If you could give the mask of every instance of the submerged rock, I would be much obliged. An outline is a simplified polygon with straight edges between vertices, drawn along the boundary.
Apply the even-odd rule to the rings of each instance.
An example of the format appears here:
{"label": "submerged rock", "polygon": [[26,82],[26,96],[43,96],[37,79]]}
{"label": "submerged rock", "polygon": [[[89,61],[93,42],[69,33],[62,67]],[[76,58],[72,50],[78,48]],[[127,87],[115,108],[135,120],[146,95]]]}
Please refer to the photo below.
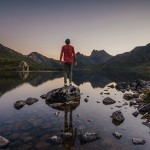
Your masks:
{"label": "submerged rock", "polygon": [[117,83],[117,85],[115,87],[116,89],[122,91],[120,90],[125,90],[130,88],[129,83],[125,82],[120,82],[122,83]]}
{"label": "submerged rock", "polygon": [[107,92],[103,94],[110,95],[110,94],[111,93]]}
{"label": "submerged rock", "polygon": [[124,99],[129,100],[135,97],[133,95],[132,93],[125,93],[123,97]]}
{"label": "submerged rock", "polygon": [[19,100],[15,102],[14,107],[18,110],[22,108],[26,103],[26,101],[24,100]]}
{"label": "submerged rock", "polygon": [[108,105],[116,103],[116,101],[109,97],[107,97],[103,99],[103,103],[106,105]]}
{"label": "submerged rock", "polygon": [[49,139],[52,144],[62,144],[63,141],[61,137],[55,135],[55,136],[50,137]]}
{"label": "submerged rock", "polygon": [[26,101],[27,106],[28,105],[31,105],[37,102],[39,100],[37,98],[33,98],[29,97]]}
{"label": "submerged rock", "polygon": [[123,106],[128,105],[128,103],[126,102],[121,105]]}
{"label": "submerged rock", "polygon": [[55,112],[55,114],[57,117],[60,113],[61,112]]}
{"label": "submerged rock", "polygon": [[46,99],[47,94],[44,94],[40,96],[42,99]]}
{"label": "submerged rock", "polygon": [[73,110],[77,108],[80,104],[80,99],[75,99],[77,100],[70,101],[66,103],[67,102],[57,103],[53,103],[49,101],[45,100],[47,101],[45,101],[47,105],[54,109],[65,111]]}
{"label": "submerged rock", "polygon": [[150,112],[150,103],[148,104],[146,104],[140,107],[139,108],[139,112]]}
{"label": "submerged rock", "polygon": [[81,115],[77,114],[77,117],[80,118],[80,116]]}
{"label": "submerged rock", "polygon": [[32,118],[27,121],[31,124],[31,125],[35,127],[39,127],[43,125],[43,120],[41,119],[36,118]]}
{"label": "submerged rock", "polygon": [[147,142],[143,139],[132,138],[132,140],[133,144],[138,145],[142,145],[146,143]]}
{"label": "submerged rock", "polygon": [[118,105],[114,107],[120,108],[123,106],[120,105]]}
{"label": "submerged rock", "polygon": [[85,98],[84,101],[87,102],[88,102],[88,98]]}
{"label": "submerged rock", "polygon": [[150,122],[142,122],[142,124],[150,128]]}
{"label": "submerged rock", "polygon": [[0,137],[0,148],[2,148],[8,145],[9,144],[9,140],[1,136]]}
{"label": "submerged rock", "polygon": [[92,122],[92,120],[90,119],[86,120],[89,122]]}
{"label": "submerged rock", "polygon": [[55,89],[47,93],[46,98],[47,101],[56,102],[64,102],[72,100],[79,99],[80,97],[80,92],[79,88],[72,86],[66,86],[68,87],[64,87],[56,89]]}
{"label": "submerged rock", "polygon": [[135,117],[137,117],[139,114],[139,112],[136,111],[131,114]]}
{"label": "submerged rock", "polygon": [[104,93],[102,92],[99,94],[102,95]]}
{"label": "submerged rock", "polygon": [[130,106],[136,105],[137,103],[138,102],[134,99],[133,99],[131,100],[130,101]]}
{"label": "submerged rock", "polygon": [[110,84],[112,85],[108,85],[107,87],[114,88],[115,87],[114,84]]}
{"label": "submerged rock", "polygon": [[113,132],[113,134],[112,135],[118,139],[120,139],[122,136],[123,135],[118,132]]}
{"label": "submerged rock", "polygon": [[122,113],[120,112],[122,111],[115,111],[114,113],[113,111],[112,117],[115,121],[119,122],[123,122],[125,118],[124,117]]}
{"label": "submerged rock", "polygon": [[138,93],[134,93],[133,96],[135,98],[139,98],[140,94]]}
{"label": "submerged rock", "polygon": [[79,137],[80,143],[83,144],[94,141],[100,139],[100,137],[97,133],[91,132],[82,132],[84,133],[80,133],[78,137]]}

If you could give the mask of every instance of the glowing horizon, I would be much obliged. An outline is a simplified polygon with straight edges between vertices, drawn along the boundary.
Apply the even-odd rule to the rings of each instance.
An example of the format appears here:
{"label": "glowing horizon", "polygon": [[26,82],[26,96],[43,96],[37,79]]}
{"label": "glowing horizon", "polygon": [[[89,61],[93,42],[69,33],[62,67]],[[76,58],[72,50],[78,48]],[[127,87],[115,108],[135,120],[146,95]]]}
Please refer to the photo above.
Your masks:
{"label": "glowing horizon", "polygon": [[112,0],[75,0],[77,1],[69,0],[30,0],[25,1],[21,0],[2,0],[0,3],[0,16],[1,20],[0,25],[0,43],[5,46],[15,50],[25,55],[35,51],[50,58],[59,59],[60,50],[66,38],[71,38],[71,43],[75,48],[76,52],[79,52],[85,55],[89,56],[92,50],[104,50],[111,55],[121,54],[127,51],[130,51],[137,46],[143,46],[150,43],[149,34],[150,36],[150,28],[149,30],[150,22],[149,18],[150,10],[150,1],[146,0],[125,0],[127,1],[114,0],[112,3]]}

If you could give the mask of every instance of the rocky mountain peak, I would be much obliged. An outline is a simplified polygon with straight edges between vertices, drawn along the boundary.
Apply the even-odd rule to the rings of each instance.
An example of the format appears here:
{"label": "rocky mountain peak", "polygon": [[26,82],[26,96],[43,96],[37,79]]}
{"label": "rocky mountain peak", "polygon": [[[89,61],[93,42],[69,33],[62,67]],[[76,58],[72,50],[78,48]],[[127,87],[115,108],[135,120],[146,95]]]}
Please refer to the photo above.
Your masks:
{"label": "rocky mountain peak", "polygon": [[106,50],[96,50],[94,49],[91,53],[91,55],[89,56],[94,57],[109,57],[112,56],[105,51]]}
{"label": "rocky mountain peak", "polygon": [[28,56],[29,58],[39,63],[45,62],[49,59],[47,58],[46,57],[42,55],[37,52],[31,52]]}

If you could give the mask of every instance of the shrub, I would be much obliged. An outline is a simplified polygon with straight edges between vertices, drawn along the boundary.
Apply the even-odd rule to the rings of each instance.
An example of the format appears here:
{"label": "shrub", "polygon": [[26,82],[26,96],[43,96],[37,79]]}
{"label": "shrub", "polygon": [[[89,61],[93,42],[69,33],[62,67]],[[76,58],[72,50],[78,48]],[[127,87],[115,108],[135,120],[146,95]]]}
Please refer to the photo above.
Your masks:
{"label": "shrub", "polygon": [[144,101],[147,103],[150,103],[150,90],[148,90],[144,93],[145,95]]}

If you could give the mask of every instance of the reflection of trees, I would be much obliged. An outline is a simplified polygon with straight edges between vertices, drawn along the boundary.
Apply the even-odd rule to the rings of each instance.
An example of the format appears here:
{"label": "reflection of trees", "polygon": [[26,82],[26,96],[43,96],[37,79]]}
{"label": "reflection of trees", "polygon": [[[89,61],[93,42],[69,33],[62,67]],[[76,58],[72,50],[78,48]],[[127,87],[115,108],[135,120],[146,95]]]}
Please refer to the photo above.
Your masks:
{"label": "reflection of trees", "polygon": [[27,79],[27,78],[29,74],[29,72],[19,72],[19,75],[21,79]]}
{"label": "reflection of trees", "polygon": [[29,77],[28,78],[27,82],[29,82],[32,86],[36,86],[40,85],[49,80],[53,80],[58,78],[63,77],[63,72],[31,72]]}
{"label": "reflection of trees", "polygon": [[[62,135],[63,140],[63,144],[65,148],[65,149],[70,150],[71,150],[71,147],[73,147],[75,143],[77,133],[77,129],[73,127],[73,115],[72,117],[73,110],[75,110],[80,104],[80,98],[77,99],[72,101],[67,102],[67,104],[65,103],[51,103],[47,101],[46,100],[46,104],[52,108],[55,109],[59,110],[64,111],[64,124],[63,137]],[[66,136],[66,134],[68,134],[69,132],[70,136]]]}
{"label": "reflection of trees", "polygon": [[21,80],[18,73],[14,73],[8,72],[6,73],[1,73],[0,76],[0,91],[1,95],[0,93],[1,96],[6,92],[11,90],[21,84],[22,84],[23,80],[22,82],[22,78]]}

